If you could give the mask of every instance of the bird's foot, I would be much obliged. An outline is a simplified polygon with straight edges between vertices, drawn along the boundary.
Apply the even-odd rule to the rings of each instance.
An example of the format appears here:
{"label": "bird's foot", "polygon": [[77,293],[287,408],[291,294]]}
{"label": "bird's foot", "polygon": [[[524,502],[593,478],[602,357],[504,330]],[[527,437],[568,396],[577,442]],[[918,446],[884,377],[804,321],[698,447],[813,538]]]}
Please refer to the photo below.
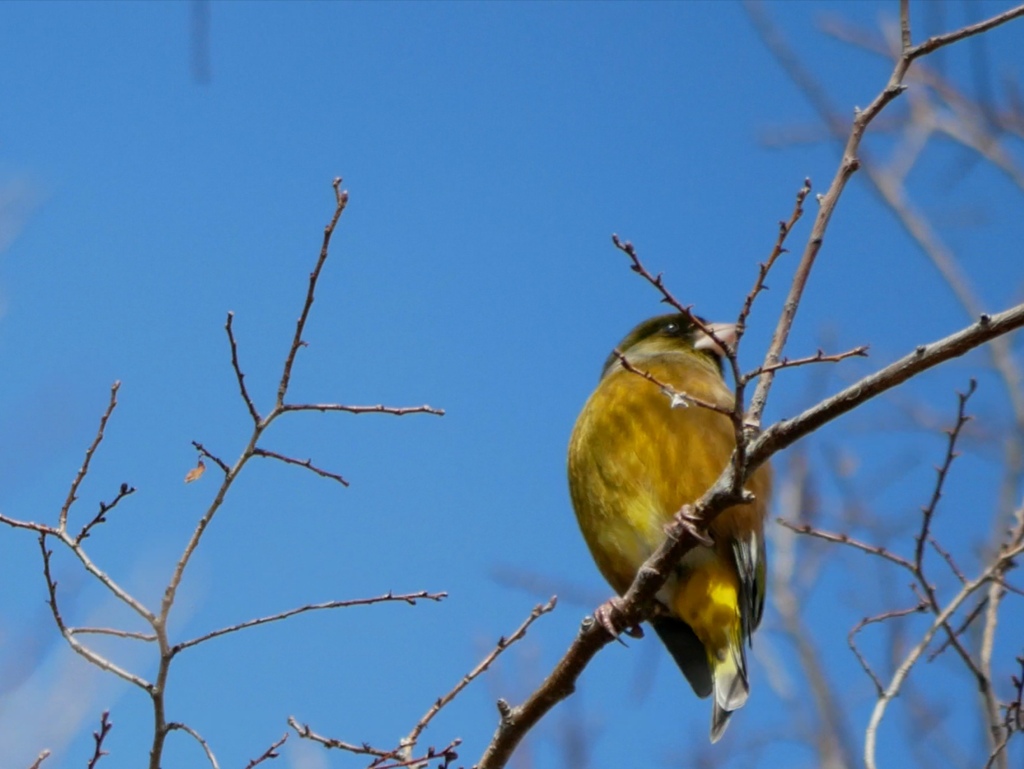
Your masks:
{"label": "bird's foot", "polygon": [[708,547],[714,547],[714,541],[708,534],[701,519],[697,516],[692,505],[684,505],[674,518],[665,525],[664,530],[667,536],[677,539],[688,534],[699,544]]}
{"label": "bird's foot", "polygon": [[621,617],[622,613],[622,599],[616,596],[603,603],[594,611],[593,619],[612,637],[625,645],[619,635],[624,633],[632,638],[641,638],[645,635],[639,624],[627,627],[623,626]]}

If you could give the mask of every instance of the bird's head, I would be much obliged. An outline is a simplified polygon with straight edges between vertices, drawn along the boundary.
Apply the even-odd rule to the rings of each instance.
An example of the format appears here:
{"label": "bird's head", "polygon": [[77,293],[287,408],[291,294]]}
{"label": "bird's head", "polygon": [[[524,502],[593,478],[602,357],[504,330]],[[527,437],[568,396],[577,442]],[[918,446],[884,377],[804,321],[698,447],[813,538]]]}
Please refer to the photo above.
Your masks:
{"label": "bird's head", "polygon": [[[736,328],[734,324],[724,323],[707,323],[701,318],[697,318],[713,333],[715,338],[706,333],[687,315],[679,313],[664,315],[648,319],[637,326],[620,342],[616,349],[628,358],[629,362],[640,365],[652,359],[665,357],[692,356],[693,361],[714,367],[721,375],[724,352],[719,342],[731,347],[736,342]],[[602,377],[622,366],[618,356],[613,352],[607,358],[602,371]]]}

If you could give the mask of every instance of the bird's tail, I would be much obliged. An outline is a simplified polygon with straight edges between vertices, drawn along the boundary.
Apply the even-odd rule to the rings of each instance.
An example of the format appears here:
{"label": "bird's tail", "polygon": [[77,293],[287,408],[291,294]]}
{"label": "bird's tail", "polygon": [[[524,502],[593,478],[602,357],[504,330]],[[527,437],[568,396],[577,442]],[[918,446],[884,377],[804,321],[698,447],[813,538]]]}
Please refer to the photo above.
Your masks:
{"label": "bird's tail", "polygon": [[717,654],[710,649],[708,655],[713,681],[714,691],[712,721],[710,735],[711,743],[717,742],[723,734],[732,713],[744,705],[749,695],[749,688],[744,647],[739,637],[730,639],[730,643]]}

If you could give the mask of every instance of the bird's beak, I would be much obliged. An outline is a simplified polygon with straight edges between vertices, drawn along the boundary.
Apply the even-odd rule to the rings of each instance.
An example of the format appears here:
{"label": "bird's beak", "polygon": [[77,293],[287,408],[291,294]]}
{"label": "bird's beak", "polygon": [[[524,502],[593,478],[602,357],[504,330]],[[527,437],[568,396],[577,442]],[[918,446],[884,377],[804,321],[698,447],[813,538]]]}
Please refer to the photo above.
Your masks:
{"label": "bird's beak", "polygon": [[736,325],[731,323],[712,323],[704,325],[713,333],[714,337],[700,331],[694,346],[698,350],[707,350],[724,357],[728,352],[720,346],[724,344],[730,351],[734,348],[737,338]]}

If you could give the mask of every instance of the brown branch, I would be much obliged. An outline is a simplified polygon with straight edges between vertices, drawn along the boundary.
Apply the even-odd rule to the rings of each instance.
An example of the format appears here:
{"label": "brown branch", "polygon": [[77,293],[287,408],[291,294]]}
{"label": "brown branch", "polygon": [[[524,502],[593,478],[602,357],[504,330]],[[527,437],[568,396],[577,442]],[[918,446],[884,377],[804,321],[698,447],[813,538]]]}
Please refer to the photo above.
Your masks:
{"label": "brown branch", "polygon": [[191,442],[194,448],[198,451],[200,455],[208,458],[222,470],[226,475],[230,473],[231,469],[223,460],[209,452],[202,443],[193,440]]}
{"label": "brown branch", "polygon": [[369,605],[386,602],[403,602],[414,606],[419,599],[440,602],[448,596],[446,592],[431,593],[426,591],[420,591],[415,593],[401,594],[388,593],[380,596],[357,599],[340,600],[306,605],[265,617],[250,620],[210,632],[196,638],[176,644],[169,649],[169,654],[173,656],[186,649],[223,635],[289,618],[306,612]]}
{"label": "brown branch", "polygon": [[88,472],[91,460],[93,455],[103,439],[107,423],[117,404],[117,395],[120,385],[120,381],[115,381],[111,387],[108,405],[101,418],[95,437],[86,452],[84,461],[72,483],[65,501],[60,511],[58,528],[62,531],[66,529],[68,514],[71,507],[77,499],[77,491]]}
{"label": "brown branch", "polygon": [[285,404],[278,408],[278,413],[282,413],[298,411],[341,412],[356,414],[375,413],[381,413],[402,416],[409,414],[422,413],[444,416],[446,412],[442,409],[437,409],[427,405],[408,407],[398,407],[386,406],[381,404],[373,405],[314,404]]}
{"label": "brown branch", "polygon": [[703,325],[692,312],[692,306],[683,306],[668,289],[663,280],[662,274],[652,275],[640,261],[635,248],[631,242],[620,240],[617,234],[613,234],[612,239],[614,246],[628,256],[631,262],[631,270],[639,275],[656,289],[662,296],[661,302],[668,304],[678,312],[687,317],[694,324],[699,326]]}
{"label": "brown branch", "polygon": [[225,328],[229,340],[231,355],[231,362],[240,390],[241,395],[253,420],[254,424],[259,425],[261,418],[247,390],[245,383],[245,376],[240,367],[238,356],[237,345],[233,330],[233,323],[234,313],[229,311],[227,317]]}
{"label": "brown branch", "polygon": [[758,276],[752,289],[747,295],[737,321],[737,338],[741,339],[746,329],[746,323],[756,297],[764,290],[768,288],[765,281],[770,271],[779,257],[788,251],[784,246],[786,239],[803,214],[803,204],[811,189],[811,182],[810,178],[805,178],[804,184],[797,192],[794,208],[788,221],[779,221],[779,232],[775,243],[766,262],[759,264],[759,271]]}
{"label": "brown branch", "polygon": [[[978,603],[965,617],[961,623],[955,630],[953,635],[958,636],[962,635],[966,630],[982,612],[988,603],[988,598],[984,597]],[[947,637],[938,647],[929,654],[926,661],[930,663],[943,653],[952,643],[951,637]]]}
{"label": "brown branch", "polygon": [[410,758],[396,759],[391,763],[386,763],[387,759],[379,759],[372,762],[367,769],[400,769],[404,767],[416,767],[420,769],[426,766],[426,762],[440,759],[443,763],[438,764],[438,769],[448,769],[453,761],[457,760],[458,756],[455,750],[463,740],[456,738],[439,751],[430,746],[423,756]]}
{"label": "brown branch", "polygon": [[864,759],[867,769],[876,769],[877,731],[889,703],[898,695],[910,671],[921,657],[937,632],[942,629],[948,629],[949,620],[964,602],[973,594],[991,581],[993,577],[1002,571],[1012,559],[1024,552],[1024,543],[1002,553],[974,579],[970,581],[942,608],[920,640],[905,656],[873,708],[866,731],[864,750]]}
{"label": "brown branch", "polygon": [[219,764],[206,740],[193,728],[183,723],[177,722],[170,722],[166,724],[166,731],[178,730],[183,731],[191,736],[199,743],[211,765],[212,769],[219,769]]}
{"label": "brown branch", "polygon": [[32,764],[30,765],[28,769],[38,769],[47,758],[51,755],[51,751],[48,749],[43,749]]}
{"label": "brown branch", "polygon": [[990,30],[1016,18],[1024,16],[1024,5],[1020,5],[981,21],[951,32],[931,37],[919,44],[909,48],[905,46],[902,58],[907,60],[907,64],[916,59],[934,52],[940,48],[949,45],[958,41]]}
{"label": "brown branch", "polygon": [[117,676],[139,687],[148,692],[152,692],[152,684],[140,677],[125,670],[81,643],[65,624],[57,603],[57,583],[52,577],[50,566],[50,560],[52,553],[46,548],[46,534],[40,534],[38,540],[43,559],[44,575],[48,592],[48,604],[55,622],[62,635],[74,651],[96,666]]}
{"label": "brown branch", "polygon": [[253,456],[257,456],[276,459],[287,464],[303,467],[322,477],[334,480],[347,487],[351,484],[339,474],[333,473],[313,465],[311,459],[300,460],[268,450],[257,447],[253,451]]}
{"label": "brown branch", "polygon": [[795,359],[791,359],[784,357],[776,363],[771,365],[763,365],[744,375],[748,381],[758,377],[767,372],[772,372],[786,368],[790,368],[817,363],[835,363],[853,357],[868,357],[868,345],[862,345],[847,351],[835,354],[826,354],[821,348],[813,355]]}
{"label": "brown branch", "polygon": [[[651,274],[642,263],[636,250],[632,243],[622,241],[613,233],[612,239],[615,246],[629,257],[632,271],[638,274],[661,294],[663,303],[667,303],[681,313],[695,326],[712,340],[723,353],[732,374],[734,383],[734,396],[732,408],[726,412],[733,424],[735,447],[731,458],[733,477],[736,481],[735,493],[741,492],[739,480],[746,462],[747,443],[744,433],[746,424],[744,419],[746,383],[741,374],[738,361],[739,334],[731,345],[717,335],[712,327],[692,312],[690,306],[684,307],[667,288],[660,273],[656,276]],[[799,209],[803,199],[798,192],[797,209]],[[753,296],[748,299],[752,304]],[[677,401],[673,397],[673,406]]]}
{"label": "brown branch", "polygon": [[111,510],[125,497],[134,493],[137,490],[126,483],[122,483],[116,496],[110,503],[105,503],[101,501],[99,505],[99,511],[93,519],[83,527],[74,540],[75,544],[80,544],[84,539],[88,537],[91,529],[97,525],[106,522],[105,514]]}
{"label": "brown branch", "polygon": [[127,631],[115,628],[89,627],[70,627],[66,628],[71,635],[103,635],[133,640],[138,640],[148,642],[153,642],[157,640],[156,634],[150,634],[133,631]]}
{"label": "brown branch", "polygon": [[[765,358],[765,367],[775,365],[780,359],[812,267],[823,243],[828,224],[847,183],[860,166],[858,155],[862,138],[870,123],[885,107],[905,90],[904,79],[912,62],[944,46],[995,27],[1024,14],[1024,6],[1014,8],[983,21],[946,34],[933,37],[916,46],[909,47],[909,13],[905,1],[901,6],[901,24],[907,27],[904,46],[886,86],[864,110],[857,111],[848,133],[839,167],[829,188],[819,200],[820,206],[808,242],[796,271],[774,335]],[[807,74],[787,49],[758,5],[748,3],[748,8],[766,43],[793,78],[807,93],[836,133],[842,133],[825,93]],[[751,402],[747,422],[754,425],[759,425],[774,376],[769,370],[759,381]]]}
{"label": "brown branch", "polygon": [[535,621],[555,608],[557,597],[554,596],[545,604],[535,606],[528,618],[509,636],[500,638],[495,647],[474,669],[465,675],[453,689],[436,701],[417,723],[409,735],[401,741],[401,747],[407,754],[411,753],[422,733],[433,718],[476,678],[486,671],[507,648],[524,637],[528,629]]}
{"label": "brown branch", "polygon": [[280,756],[278,752],[281,746],[285,743],[289,736],[287,731],[280,739],[272,744],[260,757],[253,759],[246,765],[245,769],[252,769],[265,761],[276,758]]}
{"label": "brown branch", "polygon": [[918,374],[943,362],[959,356],[991,340],[1024,326],[1024,302],[1012,308],[993,315],[983,314],[976,323],[933,343],[919,346],[912,352],[877,372],[866,377],[805,411],[797,417],[775,423],[756,438],[750,448],[751,470],[759,465],[772,454],[790,445],[800,437]]}
{"label": "brown branch", "polygon": [[813,527],[808,524],[797,524],[781,518],[776,518],[777,523],[799,534],[807,535],[830,542],[846,545],[872,555],[880,557],[913,573],[914,573],[914,564],[898,555],[880,546],[869,544],[855,539],[844,533],[836,533],[824,531]]}
{"label": "brown branch", "polygon": [[[622,599],[616,619],[622,627],[631,627],[642,621],[651,609],[654,596],[678,561],[700,541],[700,531],[727,507],[751,501],[742,488],[743,480],[773,454],[847,411],[896,386],[913,376],[1024,324],[1023,304],[996,315],[985,315],[976,324],[931,344],[919,346],[914,352],[807,410],[795,418],[774,424],[750,442],[745,462],[739,472],[732,463],[697,503],[680,511],[666,528],[666,539],[639,570],[634,581]],[[603,627],[596,623],[588,623],[583,629],[549,675],[521,706],[503,710],[500,725],[478,764],[479,769],[496,769],[505,765],[523,736],[556,704],[572,693],[576,679],[596,653],[612,640]]]}
{"label": "brown branch", "polygon": [[293,728],[300,738],[309,740],[317,743],[328,749],[338,749],[360,755],[370,755],[385,759],[395,758],[398,753],[394,750],[377,749],[365,742],[361,744],[349,743],[338,739],[325,737],[311,730],[308,725],[299,723],[293,716],[289,716],[287,722]]}
{"label": "brown branch", "polygon": [[943,559],[960,582],[962,584],[966,582],[966,578],[955,562],[951,554],[942,547],[934,537],[929,536],[929,542],[933,548]]}
{"label": "brown branch", "polygon": [[336,205],[333,215],[325,228],[319,258],[310,276],[303,308],[297,322],[294,336],[286,357],[277,393],[276,404],[278,408],[283,406],[290,381],[293,365],[298,349],[305,345],[302,336],[314,299],[315,289],[323,266],[328,256],[331,239],[338,222],[348,202],[348,193],[340,188],[342,181],[340,177],[333,180],[333,188],[335,192]]}
{"label": "brown branch", "polygon": [[726,415],[731,418],[735,417],[734,409],[721,406],[681,391],[677,390],[670,385],[663,382],[647,371],[639,369],[632,365],[624,354],[616,348],[612,352],[618,359],[625,370],[639,376],[657,386],[670,400],[672,408],[680,407],[684,408],[693,405]]}
{"label": "brown branch", "polygon": [[[930,526],[952,463],[957,456],[956,444],[963,428],[970,419],[965,412],[967,402],[976,389],[978,383],[972,378],[966,393],[958,393],[958,407],[956,421],[953,427],[945,433],[948,437],[946,451],[942,464],[936,469],[937,475],[930,500],[926,506],[922,508],[922,517],[919,531],[915,538],[914,562],[916,571],[920,574],[923,568],[923,560],[926,542],[930,537]],[[933,608],[937,607],[934,594],[931,590],[930,598]],[[929,589],[925,583],[925,590]]]}
{"label": "brown branch", "polygon": [[863,618],[850,630],[847,636],[848,644],[862,667],[874,684],[878,697],[884,693],[884,686],[872,669],[866,659],[861,653],[854,640],[856,635],[865,627],[870,624],[879,623],[892,619],[906,616],[916,613],[921,613],[929,610],[926,602],[922,601],[913,607],[899,610],[892,610],[875,616]]}
{"label": "brown branch", "polygon": [[101,722],[99,731],[93,731],[94,744],[94,752],[87,765],[87,769],[95,769],[101,757],[109,754],[102,750],[103,742],[113,725],[109,720],[109,711],[103,711],[101,718]]}

